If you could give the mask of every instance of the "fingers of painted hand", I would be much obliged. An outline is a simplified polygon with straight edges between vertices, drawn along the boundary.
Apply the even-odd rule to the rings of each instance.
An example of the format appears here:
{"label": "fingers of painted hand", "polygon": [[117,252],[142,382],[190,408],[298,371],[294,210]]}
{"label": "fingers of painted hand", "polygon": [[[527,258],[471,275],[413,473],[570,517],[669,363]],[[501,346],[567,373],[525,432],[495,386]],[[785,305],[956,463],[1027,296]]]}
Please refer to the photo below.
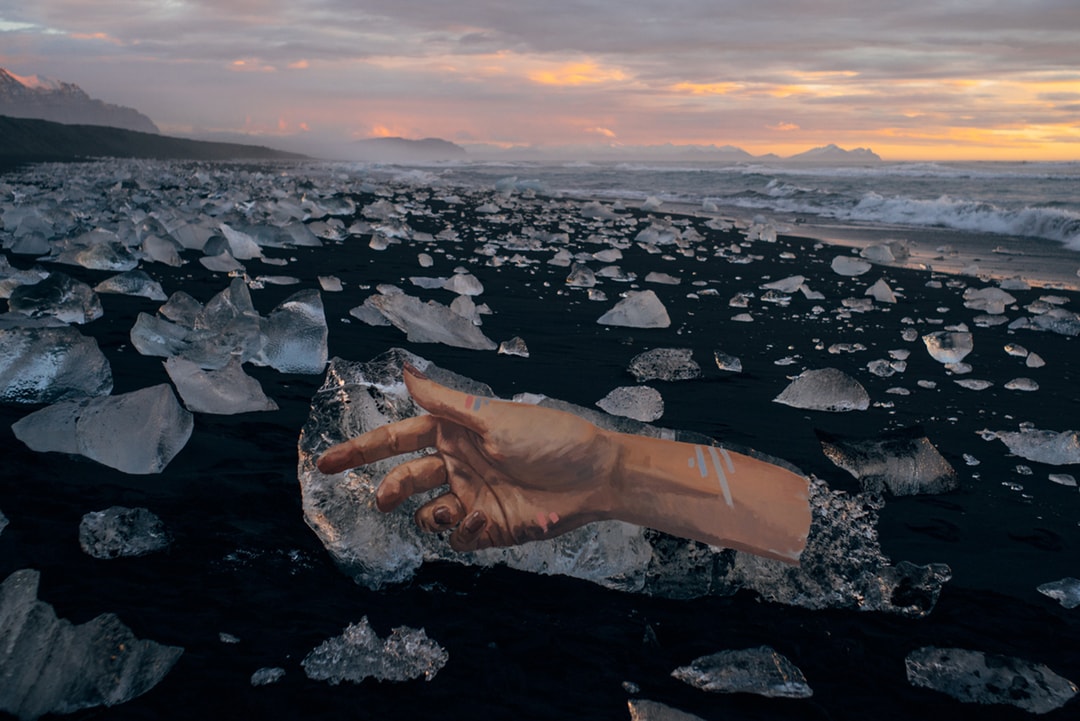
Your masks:
{"label": "fingers of painted hand", "polygon": [[452,493],[446,493],[430,501],[418,509],[414,516],[416,524],[423,530],[429,532],[439,532],[451,529],[461,523],[466,515],[465,509],[459,498]]}
{"label": "fingers of painted hand", "polygon": [[442,385],[432,380],[410,364],[405,364],[403,371],[403,378],[411,396],[415,402],[430,413],[447,419],[479,434],[484,434],[489,427],[484,411],[493,400],[480,396],[470,395]]}
{"label": "fingers of painted hand", "polygon": [[403,463],[395,467],[385,475],[375,494],[376,507],[382,512],[391,512],[412,495],[435,489],[447,482],[447,472],[443,457],[438,454],[432,454]]}
{"label": "fingers of painted hand", "polygon": [[321,473],[332,474],[394,456],[433,446],[437,437],[438,419],[429,415],[420,415],[397,422],[381,426],[348,441],[333,446],[323,453],[316,463]]}
{"label": "fingers of painted hand", "polygon": [[451,548],[459,552],[468,552],[490,547],[492,543],[490,536],[484,532],[488,523],[487,515],[481,510],[475,510],[466,516],[450,536],[449,541]]}

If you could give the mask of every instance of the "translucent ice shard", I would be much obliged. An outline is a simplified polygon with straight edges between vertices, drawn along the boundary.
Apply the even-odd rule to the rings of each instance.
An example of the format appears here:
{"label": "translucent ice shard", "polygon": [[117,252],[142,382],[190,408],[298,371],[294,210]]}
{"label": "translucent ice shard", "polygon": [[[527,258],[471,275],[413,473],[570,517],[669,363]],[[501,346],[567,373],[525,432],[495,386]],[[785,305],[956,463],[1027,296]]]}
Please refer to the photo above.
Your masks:
{"label": "translucent ice shard", "polygon": [[255,238],[247,233],[233,228],[222,222],[220,229],[227,242],[230,255],[237,260],[248,260],[262,257],[262,252]]}
{"label": "translucent ice shard", "polygon": [[170,538],[161,519],[147,509],[114,506],[107,509],[88,513],[83,516],[79,525],[79,544],[83,551],[94,558],[107,559],[142,556],[168,548]]}
{"label": "translucent ice shard", "polygon": [[810,697],[813,693],[800,669],[784,656],[766,645],[755,648],[724,651],[695,659],[690,665],[677,668],[671,675],[679,680],[705,691],[723,693],[751,693],[767,697],[804,698]]}
{"label": "translucent ice shard", "polygon": [[106,395],[112,392],[113,380],[110,366],[94,338],[85,336],[72,327],[0,327],[0,402],[24,404],[44,404],[79,398]]}
{"label": "translucent ice shard", "polygon": [[834,272],[840,275],[847,276],[859,276],[869,271],[873,267],[870,263],[864,260],[851,256],[836,256],[831,263],[831,267]]}
{"label": "translucent ice shard", "polygon": [[591,288],[596,285],[596,275],[591,269],[582,264],[574,264],[569,274],[566,279],[566,284],[573,287],[578,287]]}
{"label": "translucent ice shard", "polygon": [[597,320],[598,324],[642,328],[666,328],[670,326],[671,322],[666,309],[653,290],[628,291],[625,297]]}
{"label": "translucent ice shard", "polygon": [[444,667],[450,655],[442,647],[427,636],[424,630],[399,627],[393,629],[390,636],[383,640],[378,637],[365,616],[359,623],[348,625],[341,636],[329,639],[309,653],[300,663],[310,679],[326,681],[335,685],[344,681],[358,683],[368,678],[384,681],[403,681],[422,677],[429,681]]}
{"label": "translucent ice shard", "polygon": [[252,686],[263,686],[276,683],[282,679],[286,674],[285,669],[278,667],[264,667],[255,671],[250,678],[250,682]]}
{"label": "translucent ice shard", "polygon": [[509,340],[500,343],[498,349],[498,354],[510,355],[528,358],[529,352],[525,341],[519,337],[515,336]]}
{"label": "translucent ice shard", "polygon": [[887,432],[875,438],[844,438],[819,430],[817,434],[825,454],[833,463],[855,476],[864,492],[883,493],[886,489],[894,495],[936,494],[954,490],[959,486],[956,472],[928,439],[920,428],[915,427],[896,431]]}
{"label": "translucent ice shard", "polygon": [[927,349],[932,358],[944,364],[957,363],[963,360],[973,349],[973,335],[969,332],[939,331],[922,336],[922,338]]}
{"label": "translucent ice shard", "polygon": [[394,326],[403,331],[411,342],[422,343],[441,343],[455,347],[479,350],[496,350],[498,346],[470,321],[455,313],[448,307],[432,301],[425,303],[414,296],[399,294],[372,296],[367,302],[380,311]]}
{"label": "translucent ice shard", "polygon": [[155,281],[146,273],[140,270],[131,270],[111,277],[99,283],[94,287],[94,291],[101,293],[113,293],[145,297],[154,300],[166,301],[168,296],[164,292],[159,282]]}
{"label": "translucent ice shard", "polygon": [[994,287],[979,289],[968,288],[964,291],[963,298],[965,307],[970,309],[979,310],[992,315],[1002,315],[1005,311],[1006,307],[1016,302],[1016,298],[1000,288]]}
{"label": "translucent ice shard", "polygon": [[838,369],[832,368],[805,371],[794,379],[773,401],[801,409],[837,412],[845,412],[855,410],[866,410],[869,406],[869,397],[865,389],[858,381]]}
{"label": "translucent ice shard", "polygon": [[103,316],[103,310],[99,298],[89,286],[62,273],[54,272],[36,284],[19,286],[13,290],[9,299],[10,310],[35,318],[50,316],[67,323],[85,324]]}
{"label": "translucent ice shard", "polygon": [[[383,476],[398,463],[419,456],[415,454],[384,460],[330,477],[318,472],[314,462],[329,446],[385,424],[411,417],[418,412],[402,381],[402,365],[407,359],[436,381],[473,395],[493,397],[488,386],[448,371],[398,348],[364,364],[332,359],[323,386],[313,398],[311,412],[299,438],[299,472],[305,518],[342,570],[363,585],[374,588],[409,580],[425,561],[441,560],[471,565],[503,564],[533,573],[570,575],[612,588],[676,598],[731,594],[746,588],[773,602],[810,608],[842,607],[923,616],[931,610],[951,571],[942,564],[919,566],[904,561],[893,566],[881,551],[876,529],[879,497],[831,491],[823,481],[812,479],[809,496],[814,520],[799,567],[726,549],[718,549],[616,521],[589,524],[564,535],[511,548],[461,554],[452,552],[445,540],[419,531],[412,519],[413,512],[436,493],[430,492],[407,500],[398,511],[387,514],[375,510],[372,497]],[[698,434],[663,429],[548,398],[523,395],[515,401],[541,404],[576,414],[608,430],[707,444],[714,441]]]}
{"label": "translucent ice shard", "polygon": [[865,294],[872,297],[880,302],[887,303],[896,303],[897,299],[895,293],[884,279],[880,279],[867,289]]}
{"label": "translucent ice shard", "polygon": [[742,371],[742,365],[741,360],[737,357],[718,350],[714,352],[714,359],[718,368],[723,371],[738,373]]}
{"label": "translucent ice shard", "polygon": [[192,414],[181,407],[168,384],[162,384],[121,395],[58,403],[29,414],[12,425],[15,436],[33,450],[44,452],[52,451],[80,455],[130,474],[153,474],[162,471],[188,441],[193,428]]}
{"label": "translucent ice shard", "polygon": [[482,294],[484,289],[482,284],[476,277],[469,273],[457,273],[442,283],[443,288],[457,294],[462,295],[473,296]]}
{"label": "translucent ice shard", "polygon": [[1028,460],[1054,465],[1080,464],[1080,432],[1073,430],[1058,432],[1030,429],[1017,432],[999,431],[982,431],[983,438],[989,440],[997,439],[1002,441],[1012,453]]}
{"label": "translucent ice shard", "polygon": [[164,678],[182,654],[183,649],[136,638],[114,614],[104,614],[78,626],[57,617],[52,606],[37,599],[39,576],[37,570],[14,571],[0,586],[0,669],[0,709],[27,721],[51,713],[69,713],[98,706],[114,706],[146,693]]}
{"label": "translucent ice shard", "polygon": [[649,386],[625,386],[616,388],[595,404],[599,407],[612,415],[622,416],[644,422],[651,422],[657,420],[663,415],[664,407],[663,398],[659,392]]}
{"label": "translucent ice shard", "polygon": [[321,374],[325,368],[328,356],[328,329],[320,292],[312,289],[299,292],[289,297],[275,308],[261,324],[263,340],[260,352],[251,361],[257,364],[270,366],[282,372],[310,374]]}
{"label": "translucent ice shard", "polygon": [[1041,584],[1036,588],[1039,592],[1059,602],[1064,608],[1069,609],[1077,608],[1080,604],[1080,579],[1070,577],[1066,577],[1058,581]]}
{"label": "translucent ice shard", "polygon": [[173,356],[165,361],[165,367],[186,407],[192,412],[228,415],[250,412],[278,410],[277,404],[266,396],[258,380],[244,373],[239,359],[232,357],[227,365],[217,370],[203,370],[197,363]]}
{"label": "translucent ice shard", "polygon": [[692,379],[701,376],[701,367],[692,359],[692,349],[686,348],[656,348],[637,355],[631,361],[629,365],[629,372],[639,381],[658,380],[671,381]]}
{"label": "translucent ice shard", "polygon": [[1077,686],[1045,666],[1016,658],[957,648],[923,647],[911,652],[905,660],[908,680],[913,685],[937,690],[962,702],[986,704],[1008,704],[1033,713],[1041,714],[1060,708],[1077,694]]}

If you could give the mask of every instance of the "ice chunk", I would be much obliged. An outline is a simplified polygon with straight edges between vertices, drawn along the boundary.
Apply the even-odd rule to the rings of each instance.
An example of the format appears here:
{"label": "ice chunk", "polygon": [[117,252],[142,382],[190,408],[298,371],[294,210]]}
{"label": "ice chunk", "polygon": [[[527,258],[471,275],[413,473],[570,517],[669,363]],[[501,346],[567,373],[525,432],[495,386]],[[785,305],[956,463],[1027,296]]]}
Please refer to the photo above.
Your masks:
{"label": "ice chunk", "polygon": [[0,586],[0,668],[0,709],[27,721],[51,713],[69,713],[98,706],[114,706],[146,693],[165,677],[182,654],[183,649],[136,638],[114,614],[104,614],[78,626],[57,617],[52,606],[37,599],[39,572],[27,569],[13,572]]}
{"label": "ice chunk", "polygon": [[997,431],[987,431],[981,432],[985,440],[999,439],[1008,447],[1010,452],[1027,460],[1054,465],[1080,464],[1080,432],[1073,430],[1058,432],[1030,429],[1017,432]]}
{"label": "ice chunk", "polygon": [[219,227],[227,242],[230,255],[237,260],[243,260],[254,259],[262,257],[261,249],[253,236],[222,223]]}
{"label": "ice chunk", "polygon": [[663,415],[664,407],[663,399],[659,392],[650,387],[644,386],[617,387],[595,404],[610,414],[626,417],[645,422],[650,422],[658,419]]}
{"label": "ice chunk", "polygon": [[[409,499],[398,511],[387,514],[375,510],[372,497],[382,477],[399,462],[419,457],[417,453],[377,462],[333,477],[320,474],[314,461],[329,446],[391,422],[414,416],[418,410],[402,383],[401,366],[407,359],[434,380],[472,395],[493,397],[490,387],[444,370],[406,351],[395,349],[364,364],[332,359],[322,388],[313,396],[311,412],[300,436],[298,475],[306,520],[344,572],[366,587],[377,588],[411,579],[423,562],[440,560],[472,565],[503,564],[533,573],[570,575],[612,588],[674,598],[732,594],[745,588],[770,601],[809,608],[841,607],[922,616],[931,610],[951,571],[942,564],[919,566],[904,561],[893,566],[881,551],[876,529],[880,498],[831,491],[824,482],[811,478],[810,497],[813,521],[799,567],[730,550],[714,548],[620,522],[595,522],[556,538],[515,547],[464,554],[453,553],[439,536],[418,531],[411,514],[435,493]],[[709,445],[713,440],[698,434],[667,430],[551,399],[522,396],[517,402],[531,402],[577,414],[606,429]]]}
{"label": "ice chunk", "polygon": [[794,379],[773,401],[800,409],[836,412],[845,412],[855,410],[866,410],[869,406],[869,397],[864,387],[857,380],[836,368],[825,368],[805,371]]}
{"label": "ice chunk", "polygon": [[598,319],[598,324],[642,328],[666,328],[670,326],[671,322],[666,309],[653,290],[628,291],[624,299],[620,300],[617,304]]}
{"label": "ice chunk", "polygon": [[443,283],[443,288],[459,295],[475,296],[482,294],[484,289],[482,284],[475,276],[470,273],[457,273]]}
{"label": "ice chunk", "polygon": [[882,278],[876,282],[866,290],[865,294],[872,297],[879,302],[888,303],[897,303],[896,295],[886,281]]}
{"label": "ice chunk", "polygon": [[143,253],[150,261],[162,263],[169,266],[178,267],[184,265],[180,253],[184,248],[177,242],[168,238],[164,238],[154,235],[149,235],[143,238],[141,248]]}
{"label": "ice chunk", "polygon": [[1072,609],[1080,606],[1080,579],[1070,577],[1066,577],[1058,581],[1042,584],[1036,588],[1039,592],[1057,601],[1066,609]]}
{"label": "ice chunk", "polygon": [[1024,377],[1018,377],[1006,382],[1003,386],[1009,390],[1016,390],[1028,392],[1038,391],[1039,387],[1038,383],[1032,379]]}
{"label": "ice chunk", "polygon": [[835,256],[831,263],[831,267],[834,272],[840,275],[852,277],[861,275],[871,270],[872,266],[869,262],[852,256]]}
{"label": "ice chunk", "polygon": [[99,293],[113,293],[145,297],[154,300],[166,301],[167,297],[160,284],[143,271],[137,270],[131,270],[111,277],[99,283],[93,290]]}
{"label": "ice chunk", "polygon": [[684,712],[659,702],[641,699],[629,699],[628,706],[631,721],[705,721],[701,717]]}
{"label": "ice chunk", "polygon": [[307,676],[314,680],[323,680],[335,685],[343,681],[358,683],[368,678],[374,678],[380,681],[404,681],[421,677],[430,682],[447,662],[449,655],[441,646],[429,638],[423,629],[413,629],[402,626],[393,629],[390,636],[384,640],[378,637],[365,616],[359,623],[348,625],[341,636],[329,639],[309,653],[301,663]]}
{"label": "ice chunk", "polygon": [[692,349],[686,348],[656,348],[637,355],[631,361],[629,365],[629,372],[639,381],[657,380],[672,381],[692,379],[701,376],[701,367],[692,359]]}
{"label": "ice chunk", "polygon": [[365,304],[369,303],[378,310],[396,327],[406,333],[409,340],[416,343],[441,343],[455,347],[479,350],[496,350],[498,346],[470,321],[455,313],[448,307],[432,301],[425,303],[415,297],[400,293],[396,294],[372,296]]}
{"label": "ice chunk", "polygon": [[76,328],[65,327],[0,327],[0,402],[24,404],[44,404],[79,398],[106,395],[112,392],[113,380],[110,366],[94,338],[82,335]]}
{"label": "ice chunk", "polygon": [[886,489],[894,495],[936,494],[955,490],[959,485],[957,473],[917,426],[896,431],[886,432],[875,438],[856,439],[844,438],[818,430],[817,434],[825,455],[835,464],[855,477],[864,491],[879,494]]}
{"label": "ice chunk", "polygon": [[529,352],[524,340],[517,336],[499,344],[498,351],[499,354],[512,355],[527,358],[529,357]]}
{"label": "ice chunk", "polygon": [[671,675],[675,678],[704,691],[723,693],[751,693],[767,697],[804,698],[810,697],[813,693],[800,669],[784,656],[766,645],[755,648],[724,651],[695,659],[690,665],[677,668]]}
{"label": "ice chunk", "polygon": [[328,330],[322,300],[319,291],[311,289],[295,293],[277,306],[261,324],[263,340],[261,351],[250,360],[257,365],[266,365],[286,373],[320,374],[325,370],[328,354]]}
{"label": "ice chunk", "polygon": [[2,534],[4,529],[6,528],[9,522],[6,516],[0,510],[0,534]]}
{"label": "ice chunk", "polygon": [[963,297],[965,308],[982,311],[991,315],[1002,315],[1005,311],[1006,307],[1016,302],[1016,298],[1002,289],[995,287],[989,287],[981,289],[968,288],[964,292]]}
{"label": "ice chunk", "polygon": [[138,264],[138,259],[133,252],[122,244],[115,234],[102,231],[93,231],[69,242],[69,246],[51,259],[57,262],[95,270],[120,271],[133,270]]}
{"label": "ice chunk", "polygon": [[15,436],[33,450],[43,452],[51,451],[81,455],[129,474],[158,474],[186,444],[193,429],[193,415],[181,407],[168,384],[161,384],[122,395],[58,403],[29,414],[12,425]]}
{"label": "ice chunk", "polygon": [[923,647],[909,653],[905,660],[908,680],[913,685],[937,690],[962,702],[986,704],[1008,704],[1033,713],[1045,713],[1061,707],[1077,694],[1077,686],[1045,666],[1017,658],[957,648]]}
{"label": "ice chunk", "polygon": [[107,559],[142,556],[168,548],[170,538],[161,520],[148,509],[114,506],[107,509],[88,513],[83,516],[79,525],[79,544],[83,551],[94,558]]}
{"label": "ice chunk", "polygon": [[326,292],[341,292],[343,289],[342,282],[337,276],[318,276],[318,281],[322,290]]}
{"label": "ice chunk", "polygon": [[677,285],[681,283],[681,279],[666,273],[652,271],[647,274],[645,278],[646,282],[668,285]]}
{"label": "ice chunk", "polygon": [[225,415],[253,412],[278,410],[277,404],[266,396],[258,380],[244,373],[239,359],[232,357],[226,366],[218,370],[204,370],[197,364],[179,357],[167,358],[164,365],[186,407],[192,412]]}
{"label": "ice chunk", "polygon": [[578,287],[591,288],[596,285],[596,275],[591,269],[584,265],[580,264],[574,264],[566,280],[566,284],[573,287]]}
{"label": "ice chunk", "polygon": [[9,298],[13,290],[19,286],[35,284],[49,275],[47,271],[37,268],[26,270],[19,270],[11,266],[7,261],[6,256],[0,255],[0,298]]}
{"label": "ice chunk", "polygon": [[969,332],[938,331],[921,336],[930,356],[943,364],[960,363],[973,349],[973,335]]}
{"label": "ice chunk", "polygon": [[103,310],[99,299],[90,286],[62,273],[54,272],[36,284],[19,286],[13,290],[9,299],[9,307],[11,311],[18,312],[33,318],[51,316],[67,323],[85,324],[103,316]]}
{"label": "ice chunk", "polygon": [[223,252],[215,255],[206,256],[199,258],[199,263],[212,272],[230,273],[244,270],[246,267],[227,252]]}
{"label": "ice chunk", "polygon": [[252,686],[263,686],[273,684],[279,682],[286,674],[285,669],[278,667],[265,667],[257,670],[251,675],[250,682]]}
{"label": "ice chunk", "polygon": [[714,352],[714,359],[718,368],[723,371],[738,373],[742,372],[742,365],[741,360],[737,357],[718,350]]}

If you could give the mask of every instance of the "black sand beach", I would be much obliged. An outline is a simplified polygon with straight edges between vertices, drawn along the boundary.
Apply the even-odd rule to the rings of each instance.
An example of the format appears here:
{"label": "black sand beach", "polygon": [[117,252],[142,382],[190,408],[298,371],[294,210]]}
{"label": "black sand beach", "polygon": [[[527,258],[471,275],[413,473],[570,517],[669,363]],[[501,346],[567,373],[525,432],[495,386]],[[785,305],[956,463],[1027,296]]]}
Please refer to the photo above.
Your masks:
{"label": "black sand beach", "polygon": [[[0,509],[10,522],[0,535],[0,579],[24,567],[41,571],[39,598],[75,624],[111,611],[140,637],[185,649],[161,684],[125,704],[77,712],[78,719],[361,718],[624,719],[630,699],[649,699],[706,719],[1020,719],[1031,715],[1012,706],[964,704],[906,681],[904,658],[919,646],[957,647],[1026,659],[1080,682],[1080,609],[1067,609],[1035,587],[1080,573],[1080,493],[1050,480],[1048,475],[1077,471],[1018,458],[979,431],[1017,431],[1021,424],[1058,432],[1076,428],[1080,399],[1075,335],[975,322],[984,312],[965,307],[964,291],[992,285],[977,277],[876,264],[862,276],[841,276],[830,267],[835,256],[855,257],[854,248],[791,235],[749,243],[740,230],[714,231],[703,217],[626,208],[616,214],[641,220],[634,226],[581,218],[580,206],[556,199],[391,185],[392,202],[428,211],[403,216],[412,231],[436,235],[451,226],[457,239],[404,239],[380,251],[369,247],[370,232],[324,242],[322,247],[264,248],[264,255],[288,260],[284,267],[245,260],[248,276],[292,275],[297,285],[266,284],[250,291],[256,309],[264,315],[299,289],[319,289],[319,275],[341,278],[343,291],[323,293],[330,356],[362,362],[402,347],[445,368],[488,384],[503,398],[530,391],[589,407],[615,387],[636,384],[626,368],[633,357],[654,347],[690,348],[703,371],[698,380],[649,382],[665,399],[658,426],[689,430],[782,458],[840,490],[859,492],[858,482],[823,455],[818,433],[867,439],[918,426],[956,471],[960,489],[944,494],[885,498],[878,525],[883,552],[894,561],[948,564],[953,573],[931,613],[921,618],[846,609],[811,610],[762,601],[752,592],[682,601],[606,590],[583,580],[429,563],[411,583],[370,591],[341,573],[303,519],[297,477],[297,438],[323,377],[245,365],[280,409],[232,416],[197,414],[191,440],[161,474],[136,477],[78,457],[30,451],[9,428],[38,406],[0,405],[4,473],[0,478]],[[415,287],[410,276],[450,276],[460,265],[483,282],[483,332],[497,343],[519,335],[528,344],[529,358],[411,342],[396,327],[371,327],[348,314],[384,282],[447,305],[454,294]],[[380,636],[401,625],[425,629],[450,655],[433,681],[329,683],[308,679],[299,663],[312,649],[366,615]],[[768,644],[802,669],[814,695],[800,700],[702,692],[669,676],[673,670],[706,653]],[[161,301],[102,293],[103,316],[79,329],[95,338],[111,364],[115,395],[170,381],[160,358],[139,355],[129,337],[139,312],[155,314]],[[81,551],[76,535],[82,514],[115,505],[150,508],[173,536],[168,550],[138,558],[98,560]],[[501,241],[535,232],[568,234],[570,253],[603,251],[609,245],[587,241],[599,228],[617,229],[627,241],[617,265],[636,280],[598,279],[607,301],[588,301],[585,289],[566,286],[567,267],[547,264],[559,246],[514,250]],[[865,411],[833,413],[795,409],[772,401],[803,369],[838,368],[864,384],[872,403]],[[1032,303],[1080,311],[1074,263],[1049,265],[1048,288],[1011,286],[1006,318],[1033,317]],[[669,328],[616,328],[595,322],[627,289],[655,290],[673,320]],[[229,285],[229,276],[205,270],[190,249],[182,267],[142,263],[168,294],[182,290],[204,303]],[[961,324],[974,334],[969,374],[955,374],[931,357],[918,336]],[[652,252],[632,239],[652,220],[701,234],[701,240]],[[113,274],[4,252],[15,268],[42,266],[94,285]],[[792,292],[785,302],[766,302],[761,285],[797,275],[823,299]],[[979,253],[979,270],[1007,277],[1023,257]],[[869,373],[867,363],[906,349],[906,369],[888,378]],[[358,215],[339,218],[346,229],[382,196],[349,182]],[[865,289],[882,278],[897,295],[896,303],[866,302]],[[264,666],[286,669],[279,683],[253,687],[250,675]],[[712,359],[718,350],[741,358],[742,373],[721,372]],[[1033,369],[1003,348],[1020,344],[1046,361]],[[1009,390],[1004,384],[1021,376],[1037,381],[1036,391]],[[680,278],[678,285],[644,282],[651,270]],[[1076,699],[1042,718],[1073,718]],[[993,383],[979,392],[956,384],[967,377]],[[728,305],[739,292],[749,294],[747,308]],[[494,214],[475,210],[493,200],[503,207]],[[417,265],[421,251],[434,257],[431,269]],[[276,172],[298,176],[305,170],[285,165]],[[315,196],[325,177],[304,184]]]}

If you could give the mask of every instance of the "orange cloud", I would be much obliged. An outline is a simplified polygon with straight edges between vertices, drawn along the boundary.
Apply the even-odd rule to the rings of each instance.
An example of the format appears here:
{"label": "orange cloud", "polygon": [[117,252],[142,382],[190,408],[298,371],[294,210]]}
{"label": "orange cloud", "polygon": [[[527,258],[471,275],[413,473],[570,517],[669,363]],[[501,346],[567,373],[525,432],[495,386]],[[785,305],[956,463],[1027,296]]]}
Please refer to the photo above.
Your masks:
{"label": "orange cloud", "polygon": [[239,59],[232,62],[230,66],[232,70],[243,72],[277,72],[274,66],[262,63],[258,58],[249,58],[247,59]]}
{"label": "orange cloud", "polygon": [[732,82],[702,83],[682,82],[671,86],[672,91],[680,94],[701,95],[728,95],[742,90],[746,87],[742,83]]}
{"label": "orange cloud", "polygon": [[598,126],[596,127],[588,128],[586,132],[595,133],[603,136],[608,138],[615,139],[617,136],[615,132],[607,128]]}
{"label": "orange cloud", "polygon": [[576,86],[624,80],[627,76],[622,71],[614,68],[604,68],[591,61],[586,61],[575,63],[567,63],[552,69],[530,71],[527,76],[532,81],[542,85],[565,86]]}
{"label": "orange cloud", "polygon": [[785,132],[799,130],[800,126],[796,124],[782,121],[773,125],[765,126],[769,129],[772,130]]}

